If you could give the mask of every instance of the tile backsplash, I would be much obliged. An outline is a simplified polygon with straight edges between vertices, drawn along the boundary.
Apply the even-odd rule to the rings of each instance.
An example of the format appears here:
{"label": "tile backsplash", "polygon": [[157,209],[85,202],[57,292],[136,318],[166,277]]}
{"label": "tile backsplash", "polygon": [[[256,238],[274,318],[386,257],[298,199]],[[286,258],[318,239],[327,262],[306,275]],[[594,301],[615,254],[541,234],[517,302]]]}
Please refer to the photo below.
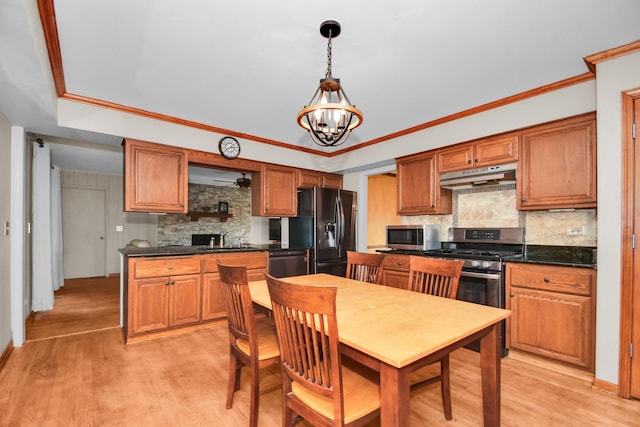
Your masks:
{"label": "tile backsplash", "polygon": [[[562,211],[517,211],[516,206],[516,193],[515,184],[505,184],[458,190],[453,191],[453,213],[449,215],[437,215],[407,216],[403,217],[403,224],[437,224],[441,226],[441,235],[446,239],[448,227],[524,227],[526,243],[540,245],[581,246],[597,246],[597,209],[581,209]],[[584,235],[567,235],[567,228],[584,228]]]}

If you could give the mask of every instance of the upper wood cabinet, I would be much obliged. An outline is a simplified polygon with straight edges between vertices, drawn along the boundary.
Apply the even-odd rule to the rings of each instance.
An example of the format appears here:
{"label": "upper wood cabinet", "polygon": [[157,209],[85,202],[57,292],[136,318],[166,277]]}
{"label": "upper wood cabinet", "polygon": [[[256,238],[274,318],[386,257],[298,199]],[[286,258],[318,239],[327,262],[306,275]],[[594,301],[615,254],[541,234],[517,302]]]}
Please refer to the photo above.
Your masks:
{"label": "upper wood cabinet", "polygon": [[326,173],[304,169],[300,169],[298,175],[299,179],[298,184],[298,188],[306,188],[315,186],[342,189],[343,176],[339,174]]}
{"label": "upper wood cabinet", "polygon": [[297,203],[298,169],[267,164],[261,166],[260,172],[252,174],[252,215],[259,216],[288,217],[297,216]]}
{"label": "upper wood cabinet", "polygon": [[509,134],[496,137],[492,137],[472,142],[457,145],[449,149],[438,150],[438,172],[440,173],[501,164],[514,162],[518,160],[518,134]]}
{"label": "upper wood cabinet", "polygon": [[184,149],[128,139],[124,139],[125,159],[124,183],[125,189],[124,211],[183,213],[187,213],[188,181],[188,159]]}
{"label": "upper wood cabinet", "polygon": [[517,209],[522,210],[565,208],[589,208],[596,207],[596,123],[595,112],[568,119],[554,122],[526,130],[521,134],[520,155],[517,174]]}
{"label": "upper wood cabinet", "polygon": [[452,203],[451,190],[441,188],[439,184],[439,178],[436,166],[436,152],[432,151],[396,159],[398,191],[398,215],[444,214],[452,212]]}

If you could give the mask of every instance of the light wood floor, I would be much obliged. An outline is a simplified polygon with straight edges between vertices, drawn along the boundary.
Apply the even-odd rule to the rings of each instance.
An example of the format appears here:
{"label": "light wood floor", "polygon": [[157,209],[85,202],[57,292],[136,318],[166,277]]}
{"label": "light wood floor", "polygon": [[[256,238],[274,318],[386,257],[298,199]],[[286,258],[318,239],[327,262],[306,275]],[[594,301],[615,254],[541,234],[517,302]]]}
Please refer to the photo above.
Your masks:
{"label": "light wood floor", "polygon": [[54,293],[54,309],[35,313],[28,319],[26,326],[26,340],[30,341],[81,333],[119,326],[120,321],[119,300],[119,277],[95,277],[93,278],[66,279],[64,286]]}
{"label": "light wood floor", "polygon": [[[221,322],[208,329],[125,345],[118,327],[28,342],[14,350],[0,376],[0,426],[246,426],[248,422],[249,387],[248,376],[244,375],[240,391],[236,395],[233,409],[225,410],[228,358],[226,325]],[[502,426],[640,426],[640,401],[626,400],[592,388],[589,378],[547,363],[534,363],[526,357],[511,355],[502,362]],[[416,391],[411,398],[411,426],[482,426],[482,410],[478,353],[462,348],[451,355],[453,421],[444,420],[438,384]],[[281,397],[277,370],[264,373],[262,383],[268,385],[261,395],[260,426],[281,426]]]}

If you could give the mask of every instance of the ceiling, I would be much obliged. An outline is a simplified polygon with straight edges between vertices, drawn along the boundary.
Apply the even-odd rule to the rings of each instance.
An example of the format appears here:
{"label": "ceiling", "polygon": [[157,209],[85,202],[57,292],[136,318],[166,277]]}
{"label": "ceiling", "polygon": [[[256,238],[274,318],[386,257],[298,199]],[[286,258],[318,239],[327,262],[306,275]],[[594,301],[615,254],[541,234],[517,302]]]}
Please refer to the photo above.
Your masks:
{"label": "ceiling", "polygon": [[[320,22],[331,18],[340,22],[343,32],[333,40],[332,72],[340,80],[351,101],[364,113],[363,125],[353,131],[346,145],[357,145],[449,115],[586,73],[584,57],[639,40],[637,21],[640,11],[639,0],[457,0],[353,1],[326,0],[315,7],[297,0],[270,2],[255,0],[228,2],[205,0],[170,1],[164,0],[112,0],[104,3],[81,0],[53,0],[66,93],[189,121],[267,143],[271,141],[322,151],[337,149],[317,147],[296,123],[296,114],[310,100],[327,66],[327,40],[319,34]],[[36,134],[117,146],[125,135],[106,135],[57,126],[55,90],[41,30],[35,0],[3,0],[0,15],[0,111],[14,124]]]}

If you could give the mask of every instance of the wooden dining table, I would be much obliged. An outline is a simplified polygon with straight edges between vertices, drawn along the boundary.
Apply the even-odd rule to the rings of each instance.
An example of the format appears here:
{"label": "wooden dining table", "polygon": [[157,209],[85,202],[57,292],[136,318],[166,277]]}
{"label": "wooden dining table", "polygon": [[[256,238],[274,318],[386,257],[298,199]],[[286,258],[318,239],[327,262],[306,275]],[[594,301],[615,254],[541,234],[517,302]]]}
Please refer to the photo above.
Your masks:
{"label": "wooden dining table", "polygon": [[[323,285],[334,284],[338,286],[336,305],[339,337],[342,353],[379,372],[381,392],[380,423],[382,427],[409,426],[410,410],[410,373],[419,368],[438,361],[447,354],[473,341],[480,339],[480,367],[481,371],[484,426],[500,426],[500,364],[501,360],[500,337],[500,322],[509,316],[511,311],[472,303],[438,297],[380,285],[371,284],[328,274],[313,274],[279,279],[286,282],[308,285]],[[267,309],[271,310],[271,300],[265,280],[249,282],[250,291],[253,302]]]}

